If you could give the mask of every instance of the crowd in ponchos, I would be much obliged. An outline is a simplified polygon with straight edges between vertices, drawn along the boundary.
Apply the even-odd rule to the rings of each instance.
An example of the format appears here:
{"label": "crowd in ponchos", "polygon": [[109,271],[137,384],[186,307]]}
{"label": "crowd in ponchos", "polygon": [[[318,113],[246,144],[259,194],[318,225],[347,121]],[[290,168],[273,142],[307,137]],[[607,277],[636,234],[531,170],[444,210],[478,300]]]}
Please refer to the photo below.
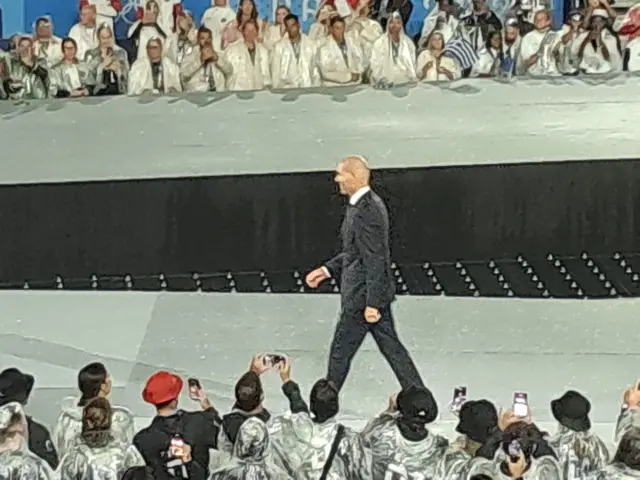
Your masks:
{"label": "crowd in ponchos", "polygon": [[262,480],[267,479],[334,480],[436,479],[440,480],[509,479],[570,480],[574,479],[615,480],[640,478],[640,388],[637,384],[625,390],[614,433],[615,450],[609,450],[604,440],[591,431],[590,402],[581,394],[571,390],[551,402],[551,411],[558,424],[555,432],[542,432],[531,417],[521,417],[508,410],[498,412],[490,400],[462,400],[453,411],[458,415],[457,438],[450,440],[430,430],[439,415],[438,405],[428,388],[408,387],[390,397],[387,407],[359,432],[339,422],[339,392],[331,382],[321,378],[311,389],[308,404],[302,396],[299,385],[291,379],[291,361],[277,367],[290,409],[278,415],[267,410],[260,376],[271,369],[259,354],[235,385],[235,404],[230,412],[222,415],[211,403],[199,382],[189,382],[188,395],[201,408],[186,412],[177,405],[184,386],[181,377],[162,370],[148,379],[141,397],[156,410],[149,425],[135,433],[133,414],[126,408],[110,405],[111,378],[103,363],[93,363],[82,368],[78,375],[78,395],[64,400],[59,418],[51,432],[26,413],[35,378],[12,367],[0,373],[0,478],[16,480],[101,480],[124,479]]}
{"label": "crowd in ponchos", "polygon": [[0,53],[0,98],[17,100],[127,94],[131,95],[323,87],[368,84],[379,87],[455,80],[462,77],[510,78],[517,76],[602,75],[640,71],[640,6],[633,7],[623,16],[619,16],[608,0],[589,0],[582,8],[571,11],[564,26],[554,29],[546,0],[515,0],[503,22],[484,0],[473,0],[470,8],[461,9],[450,0],[440,0],[424,21],[421,33],[412,39],[405,34],[405,26],[412,9],[409,0],[386,1],[386,9],[371,0],[326,0],[319,5],[316,21],[307,34],[302,33],[299,20],[286,6],[277,7],[273,25],[259,18],[254,0],[242,0],[237,11],[230,9],[225,0],[213,0],[212,7],[205,12],[198,27],[192,14],[184,10],[180,1],[145,0],[127,36],[136,44],[132,65],[130,55],[116,44],[113,31],[113,17],[121,7],[118,1],[83,0],[79,20],[64,39],[54,36],[52,19],[43,17],[36,20],[33,34],[13,36],[10,52]]}

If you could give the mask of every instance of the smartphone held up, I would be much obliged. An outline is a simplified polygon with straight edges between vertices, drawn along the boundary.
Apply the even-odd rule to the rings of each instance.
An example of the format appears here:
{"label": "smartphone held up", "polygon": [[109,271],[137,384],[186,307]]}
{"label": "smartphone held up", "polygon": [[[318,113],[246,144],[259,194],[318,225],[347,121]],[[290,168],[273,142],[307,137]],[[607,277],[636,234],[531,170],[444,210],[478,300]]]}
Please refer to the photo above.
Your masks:
{"label": "smartphone held up", "polygon": [[180,458],[184,456],[184,441],[179,436],[175,436],[171,439],[170,446],[170,455],[176,458]]}
{"label": "smartphone held up", "polygon": [[188,378],[187,382],[188,386],[189,395],[190,399],[197,401],[200,400],[200,393],[202,389],[201,383],[198,379],[194,378]]}
{"label": "smartphone held up", "polygon": [[528,394],[521,392],[514,393],[513,406],[512,411],[517,417],[524,418],[528,417],[530,412],[528,402]]}
{"label": "smartphone held up", "polygon": [[451,405],[451,410],[454,414],[458,415],[462,406],[466,402],[467,398],[467,386],[454,387],[453,398]]}
{"label": "smartphone held up", "polygon": [[279,369],[286,364],[287,360],[286,356],[279,354],[265,354],[263,357],[263,363],[266,368],[275,370]]}

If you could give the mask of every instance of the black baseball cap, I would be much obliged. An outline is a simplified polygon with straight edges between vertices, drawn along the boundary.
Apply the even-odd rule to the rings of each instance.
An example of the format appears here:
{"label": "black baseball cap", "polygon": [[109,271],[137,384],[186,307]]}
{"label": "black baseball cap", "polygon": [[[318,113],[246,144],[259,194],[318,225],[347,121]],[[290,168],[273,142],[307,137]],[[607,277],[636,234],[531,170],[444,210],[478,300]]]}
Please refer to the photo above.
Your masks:
{"label": "black baseball cap", "polygon": [[396,402],[399,413],[408,421],[413,423],[428,424],[436,420],[438,416],[438,406],[430,390],[424,387],[411,386],[402,390],[398,395]]}
{"label": "black baseball cap", "polygon": [[22,404],[26,404],[34,385],[34,376],[26,374],[15,368],[8,368],[0,373],[0,406],[8,403],[15,402]]}

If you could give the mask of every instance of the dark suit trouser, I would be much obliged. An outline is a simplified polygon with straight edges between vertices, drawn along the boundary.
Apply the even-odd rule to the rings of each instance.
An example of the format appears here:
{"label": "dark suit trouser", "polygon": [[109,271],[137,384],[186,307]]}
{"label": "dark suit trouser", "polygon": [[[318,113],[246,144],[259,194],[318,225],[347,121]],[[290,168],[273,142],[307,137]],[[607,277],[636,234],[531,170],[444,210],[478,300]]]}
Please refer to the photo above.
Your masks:
{"label": "dark suit trouser", "polygon": [[328,379],[332,381],[341,389],[349,372],[353,358],[363,342],[368,332],[371,333],[380,350],[396,376],[402,388],[413,385],[423,387],[423,382],[408,352],[399,339],[394,325],[394,321],[390,305],[380,310],[381,318],[377,323],[368,323],[364,318],[364,310],[354,313],[342,311],[334,335],[331,345],[328,372]]}

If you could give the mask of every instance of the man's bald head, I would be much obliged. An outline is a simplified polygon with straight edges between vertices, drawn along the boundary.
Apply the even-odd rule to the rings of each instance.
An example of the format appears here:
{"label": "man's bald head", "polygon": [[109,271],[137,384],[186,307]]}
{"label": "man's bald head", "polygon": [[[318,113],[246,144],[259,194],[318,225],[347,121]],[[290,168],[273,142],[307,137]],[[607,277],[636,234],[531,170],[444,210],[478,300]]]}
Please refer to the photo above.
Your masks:
{"label": "man's bald head", "polygon": [[365,157],[358,155],[353,155],[345,158],[339,163],[336,169],[336,175],[335,180],[338,184],[340,188],[340,192],[345,195],[352,195],[361,188],[369,185],[370,175],[369,163]]}
{"label": "man's bald head", "polygon": [[366,158],[362,156],[358,155],[352,155],[354,156],[349,156],[343,159],[341,163],[343,166],[344,170],[354,176],[358,181],[364,184],[361,186],[368,185],[370,177],[370,171],[368,162]]}

